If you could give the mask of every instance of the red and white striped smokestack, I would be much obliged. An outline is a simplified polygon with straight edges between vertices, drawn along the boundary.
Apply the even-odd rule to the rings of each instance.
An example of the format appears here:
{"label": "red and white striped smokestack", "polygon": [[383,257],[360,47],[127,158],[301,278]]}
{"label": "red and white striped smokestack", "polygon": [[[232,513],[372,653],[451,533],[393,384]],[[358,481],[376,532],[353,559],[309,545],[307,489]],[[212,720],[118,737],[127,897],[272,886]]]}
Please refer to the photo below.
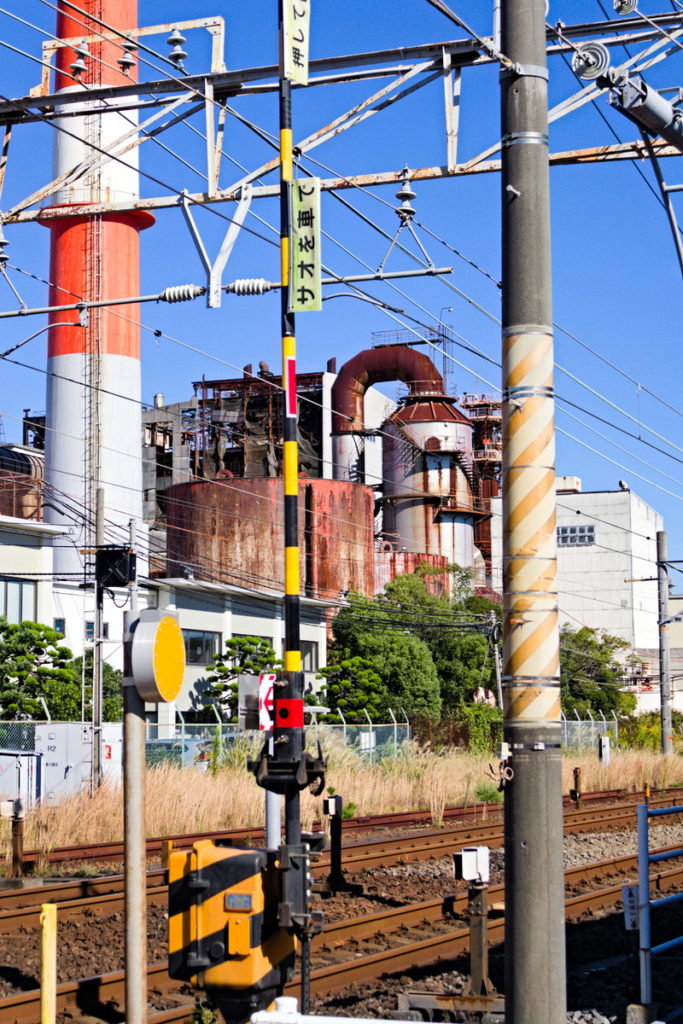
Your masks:
{"label": "red and white striped smokestack", "polygon": [[[47,521],[73,525],[67,513],[49,507],[68,495],[78,510],[86,505],[86,516],[94,517],[96,487],[103,487],[107,542],[126,541],[130,517],[142,518],[140,328],[137,304],[90,310],[88,327],[56,326],[80,322],[77,312],[52,314],[48,342],[46,480],[58,493],[45,499]],[[139,295],[139,231],[153,223],[155,218],[144,212],[50,219],[50,306],[74,301],[75,296],[89,301]],[[76,6],[60,0],[56,34],[74,45],[61,47],[57,54],[56,91],[86,91],[88,87],[130,82],[116,64],[122,53],[119,41],[101,40],[102,22],[124,32],[137,27],[137,0],[79,0]],[[97,149],[107,151],[115,139],[129,131],[135,112],[65,118],[61,123],[71,134],[55,131],[54,172],[56,177],[93,155],[99,160]],[[86,203],[131,201],[138,197],[137,149],[124,155],[125,165],[113,159],[53,194],[53,207]],[[82,561],[77,549],[94,540],[92,529],[83,528],[55,552],[55,569],[58,574],[78,571]],[[69,71],[77,56],[73,49],[86,41],[89,53],[78,85]]]}

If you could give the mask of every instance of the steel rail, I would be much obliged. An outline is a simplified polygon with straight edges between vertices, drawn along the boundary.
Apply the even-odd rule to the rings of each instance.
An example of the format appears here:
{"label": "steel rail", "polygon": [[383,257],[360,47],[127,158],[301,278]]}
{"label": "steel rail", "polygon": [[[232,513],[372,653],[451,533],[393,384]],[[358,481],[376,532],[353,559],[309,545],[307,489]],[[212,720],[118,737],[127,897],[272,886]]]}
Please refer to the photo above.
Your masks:
{"label": "steel rail", "polygon": [[[469,950],[469,929],[463,927],[373,954],[314,969],[311,975],[312,993],[334,994],[349,986],[415,967],[450,961]],[[331,924],[316,942],[318,948],[326,943],[341,944],[350,934],[357,938],[367,938],[379,933],[388,934],[404,927],[417,927],[421,921],[433,922],[443,917],[443,911],[455,913],[465,909],[467,900],[464,895],[448,900],[438,900]],[[113,1004],[123,1000],[124,971],[117,971],[100,976],[59,984],[57,991],[57,1013],[111,1014]],[[36,1024],[39,1018],[40,993],[37,988],[0,1000],[0,1019],[5,1024]],[[573,896],[566,901],[566,918],[574,921],[587,912],[611,907],[622,899],[622,882],[601,889]],[[166,962],[152,965],[148,972],[148,987],[161,995],[178,991],[178,983],[168,977]],[[166,1024],[192,1019],[195,1003],[184,1003],[149,1017],[149,1024]],[[658,890],[683,882],[683,865],[650,876],[651,890]],[[627,857],[592,865],[581,865],[564,873],[566,883],[583,878],[591,869],[609,872],[618,862],[637,859]],[[491,919],[488,929],[491,945],[500,942],[504,936],[504,919]],[[489,888],[489,899],[495,904],[503,895],[503,885]],[[294,978],[285,989],[286,995],[298,992],[299,979]]]}
{"label": "steel rail", "polygon": [[[118,861],[123,859],[123,841],[115,841],[101,844],[83,844],[42,851],[35,849],[25,850],[24,863],[27,868],[35,868],[38,863],[57,863],[87,861]],[[153,837],[147,840],[147,857],[152,858],[162,854],[165,842],[171,841],[178,847],[188,847],[200,839],[235,840],[257,843],[263,842],[263,827],[251,827]],[[432,820],[431,812],[418,810],[344,819],[342,826],[344,832],[370,830],[375,828],[419,825]],[[474,804],[469,807],[455,806],[446,808],[443,813],[443,821],[481,819],[483,815],[494,815],[500,811],[500,805]],[[636,794],[619,791],[601,791],[593,793],[584,793],[581,797],[582,804],[631,801]],[[683,794],[679,788],[660,790],[650,800],[654,806],[668,794],[683,801]],[[569,811],[572,807],[569,797],[564,797],[564,805]],[[314,822],[314,827],[321,827],[321,822]]]}
{"label": "steel rail", "polygon": [[[41,904],[51,902],[57,903],[60,920],[79,917],[85,911],[105,915],[120,911],[123,904],[123,876],[119,874],[95,879],[83,879],[23,890],[9,890],[0,893],[0,934],[8,934],[20,928],[38,927]],[[448,856],[460,847],[473,841],[499,849],[503,843],[503,832],[491,823],[443,831],[439,830],[391,839],[383,839],[346,846],[347,855],[344,859],[344,870],[349,875],[376,866],[386,866],[407,861],[432,860]],[[585,825],[607,827],[632,824],[630,807],[597,816],[597,811],[576,813],[566,826],[566,834],[581,831]],[[165,869],[157,869],[147,873],[148,901],[150,905],[163,903],[167,893]],[[623,872],[631,869],[638,858],[628,856],[601,863],[602,873],[610,869]],[[566,877],[573,884],[581,878],[592,879],[596,872],[596,865],[569,870]],[[330,860],[326,857],[313,865],[313,877],[323,877],[329,872]],[[677,847],[665,847],[666,852]]]}

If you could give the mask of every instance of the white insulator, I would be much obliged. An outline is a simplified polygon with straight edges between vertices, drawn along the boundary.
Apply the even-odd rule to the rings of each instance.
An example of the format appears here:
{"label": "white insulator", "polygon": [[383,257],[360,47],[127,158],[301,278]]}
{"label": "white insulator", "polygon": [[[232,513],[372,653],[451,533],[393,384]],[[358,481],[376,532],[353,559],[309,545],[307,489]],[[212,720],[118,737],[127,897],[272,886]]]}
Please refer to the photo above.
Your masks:
{"label": "white insulator", "polygon": [[173,286],[163,289],[159,296],[159,300],[171,303],[175,303],[193,300],[205,294],[206,290],[204,287],[190,284]]}
{"label": "white insulator", "polygon": [[238,279],[231,283],[225,286],[225,290],[236,295],[246,296],[249,295],[261,295],[276,287],[273,283],[261,278],[255,278],[251,279]]}

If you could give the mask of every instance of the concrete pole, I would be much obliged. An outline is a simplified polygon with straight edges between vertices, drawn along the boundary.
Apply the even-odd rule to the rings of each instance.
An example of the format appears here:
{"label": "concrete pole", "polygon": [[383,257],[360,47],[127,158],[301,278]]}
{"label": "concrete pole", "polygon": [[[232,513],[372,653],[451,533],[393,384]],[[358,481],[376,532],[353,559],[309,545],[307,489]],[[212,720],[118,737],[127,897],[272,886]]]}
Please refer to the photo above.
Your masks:
{"label": "concrete pole", "polygon": [[661,716],[661,749],[664,754],[673,754],[672,699],[668,624],[664,626],[669,617],[669,578],[667,562],[667,531],[657,531],[657,548],[658,611],[659,633],[660,712]]}
{"label": "concrete pole", "polygon": [[[102,749],[103,701],[103,590],[97,578],[95,584],[95,609],[92,672],[92,720],[93,724],[92,743],[92,771],[91,788],[93,792],[102,785],[103,779]],[[95,543],[97,549],[104,545],[104,488],[98,487],[96,491],[95,530]]]}
{"label": "concrete pole", "polygon": [[552,311],[551,291],[545,0],[506,0],[501,9],[502,204],[503,324],[503,476],[504,650],[503,675],[505,734],[513,776],[505,790],[505,890],[506,918],[505,995],[507,1024],[565,1024],[566,1014],[559,648],[556,572],[555,467]]}
{"label": "concrete pole", "polygon": [[[125,1003],[126,1024],[147,1024],[147,938],[145,804],[145,721],[144,704],[133,683],[131,661],[132,627],[138,617],[137,584],[133,583],[131,590],[130,611],[124,613],[124,676],[123,687],[124,709],[123,737],[124,825],[124,889],[125,895],[124,918]],[[130,548],[136,548],[135,521],[130,520]]]}

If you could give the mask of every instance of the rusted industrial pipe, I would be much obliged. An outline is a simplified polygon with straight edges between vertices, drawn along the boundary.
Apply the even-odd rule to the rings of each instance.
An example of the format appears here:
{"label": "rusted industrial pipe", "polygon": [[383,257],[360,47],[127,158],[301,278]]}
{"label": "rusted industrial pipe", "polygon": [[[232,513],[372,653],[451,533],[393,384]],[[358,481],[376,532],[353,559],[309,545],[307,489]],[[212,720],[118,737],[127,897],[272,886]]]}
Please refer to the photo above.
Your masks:
{"label": "rusted industrial pipe", "polygon": [[359,432],[364,429],[364,397],[368,387],[376,383],[397,380],[407,383],[412,395],[444,395],[443,379],[430,358],[409,346],[391,345],[362,351],[343,365],[332,388],[332,433],[336,435]]}

